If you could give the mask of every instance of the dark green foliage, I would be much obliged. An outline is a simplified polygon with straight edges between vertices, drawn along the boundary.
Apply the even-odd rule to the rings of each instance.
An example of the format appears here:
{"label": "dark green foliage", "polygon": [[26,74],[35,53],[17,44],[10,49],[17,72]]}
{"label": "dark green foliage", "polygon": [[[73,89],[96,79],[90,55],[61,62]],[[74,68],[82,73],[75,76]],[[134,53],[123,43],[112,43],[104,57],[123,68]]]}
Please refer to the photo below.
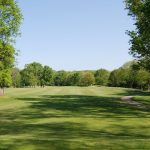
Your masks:
{"label": "dark green foliage", "polygon": [[136,82],[138,87],[142,89],[146,89],[146,88],[148,84],[150,74],[145,70],[144,69],[140,69],[137,73],[135,77]]}
{"label": "dark green foliage", "polygon": [[4,71],[0,71],[0,86],[1,88],[8,87],[10,86],[12,82],[11,83],[12,79],[11,81],[11,75],[10,70],[2,70]]}
{"label": "dark green foliage", "polygon": [[118,71],[116,70],[112,71],[110,74],[109,81],[109,85],[115,87],[119,86],[118,75]]}
{"label": "dark green foliage", "polygon": [[97,70],[95,74],[95,84],[98,85],[107,85],[108,83],[109,73],[110,75],[109,71],[108,71],[104,69],[99,69],[101,70]]}
{"label": "dark green foliage", "polygon": [[16,87],[20,87],[21,85],[21,77],[20,70],[17,68],[13,68],[12,71],[12,86],[16,88]]}
{"label": "dark green foliage", "polygon": [[66,71],[58,71],[55,76],[54,81],[55,85],[58,86],[66,86],[67,84],[67,77],[68,75]]}
{"label": "dark green foliage", "polygon": [[41,85],[45,85],[49,86],[54,84],[53,80],[54,76],[54,72],[53,72],[52,68],[51,68],[48,66],[44,66],[40,80]]}
{"label": "dark green foliage", "polygon": [[42,86],[44,87],[46,85],[53,85],[54,72],[50,67],[46,66],[43,67],[40,63],[34,62],[33,63],[26,65],[24,69],[21,72],[21,85],[24,86]]}
{"label": "dark green foliage", "polygon": [[11,86],[12,81],[11,78],[12,80],[11,75],[11,69],[13,65],[14,59],[14,54],[15,50],[14,50],[13,46],[12,46],[9,44],[2,43],[2,41],[0,41],[0,87],[2,88]]}
{"label": "dark green foliage", "polygon": [[7,69],[8,69],[12,68],[15,57],[14,55],[15,51],[14,47],[11,45],[7,43],[8,44],[6,44],[1,41],[0,42],[0,70]]}
{"label": "dark green foliage", "polygon": [[110,86],[119,87],[128,87],[129,74],[129,70],[127,69],[120,68],[120,69],[115,70],[111,72],[109,79],[109,84]]}
{"label": "dark green foliage", "polygon": [[137,88],[145,89],[149,88],[149,81],[150,73],[145,69],[139,66],[137,62],[134,63],[130,65],[132,66],[126,67],[124,66],[111,72],[109,79],[109,84],[110,86],[119,87]]}
{"label": "dark green foliage", "polygon": [[21,71],[21,76],[22,74],[21,78],[22,84],[24,86],[37,86],[41,85],[41,79],[43,70],[43,66],[39,63],[33,62],[33,63],[26,65],[24,70]]}
{"label": "dark green foliage", "polygon": [[[128,33],[131,38],[130,42],[131,44],[130,52],[132,55],[140,60],[146,59],[146,62],[147,60],[149,65],[150,63],[150,0],[125,0],[126,6],[126,7],[129,11],[129,15],[132,16],[135,22],[136,29],[133,31],[128,31]],[[150,67],[146,67],[149,71],[150,69]],[[147,65],[147,63],[145,63],[145,67]]]}
{"label": "dark green foliage", "polygon": [[19,33],[19,28],[21,23],[22,17],[21,13],[16,1],[14,0],[0,0],[0,85],[2,88],[10,86],[12,81],[11,74],[11,72],[15,58],[15,50],[13,46],[12,47],[12,42],[14,42],[16,37]]}
{"label": "dark green foliage", "polygon": [[79,85],[80,77],[80,73],[78,72],[72,72],[68,74],[67,81],[67,85],[71,86],[75,86]]}
{"label": "dark green foliage", "polygon": [[29,80],[30,82],[30,73],[26,70],[28,69],[23,69],[23,71],[22,69],[20,73],[21,75],[21,86],[25,86],[23,87],[28,86],[30,85],[30,84]]}
{"label": "dark green foliage", "polygon": [[94,74],[90,72],[83,72],[82,74],[81,72],[79,84],[81,86],[90,86],[95,84],[95,81]]}
{"label": "dark green foliage", "polygon": [[[40,63],[34,62],[30,64],[26,65],[24,69],[20,71],[18,69],[14,68],[12,73],[13,85],[15,87],[28,87],[42,86],[40,87],[56,85],[57,86],[86,86],[97,85],[119,87],[131,88],[150,89],[150,79],[149,81],[150,74],[147,70],[142,67],[141,66],[137,61],[133,61],[126,63],[121,67],[118,69],[114,70],[110,72],[104,69],[100,69],[96,71],[70,71],[70,72],[62,70],[63,71],[55,71],[51,68],[49,66],[45,66],[43,67]],[[9,86],[11,84],[9,84],[5,86]],[[10,76],[5,76],[8,77]]]}
{"label": "dark green foliage", "polygon": [[14,41],[15,37],[19,34],[19,28],[21,23],[22,17],[22,15],[19,8],[17,3],[16,0],[0,0],[0,28],[1,26],[0,31],[0,41],[4,43],[8,43]]}

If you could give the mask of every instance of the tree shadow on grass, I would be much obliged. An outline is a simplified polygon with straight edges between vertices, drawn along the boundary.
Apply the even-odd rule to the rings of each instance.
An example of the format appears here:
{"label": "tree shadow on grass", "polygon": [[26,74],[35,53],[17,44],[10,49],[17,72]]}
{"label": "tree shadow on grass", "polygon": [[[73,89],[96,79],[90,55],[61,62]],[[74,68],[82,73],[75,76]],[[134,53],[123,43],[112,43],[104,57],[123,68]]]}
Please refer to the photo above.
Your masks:
{"label": "tree shadow on grass", "polygon": [[146,91],[139,90],[133,89],[124,89],[125,92],[121,93],[119,93],[116,95],[123,96],[150,96],[150,92]]}
{"label": "tree shadow on grass", "polygon": [[[149,127],[138,126],[135,130],[133,125],[125,125],[121,124],[121,119],[144,118],[149,118],[149,111],[142,109],[132,107],[123,102],[118,98],[103,97],[95,96],[73,95],[44,95],[37,98],[18,98],[18,100],[23,101],[29,104],[27,108],[22,108],[24,109],[14,111],[0,112],[0,149],[7,150],[18,150],[22,149],[26,147],[27,150],[61,150],[71,150],[76,149],[80,150],[85,149],[89,150],[94,149],[114,149],[112,148],[128,149],[134,145],[132,144],[122,142],[125,140],[138,140],[135,143],[135,148],[138,144],[139,140],[146,140],[150,139],[150,135],[146,134],[145,130],[146,131],[150,131]],[[97,128],[91,128],[87,126],[86,122],[82,121],[86,118],[89,118],[101,120],[101,123],[103,123],[103,119],[110,119],[108,128],[102,128],[101,126]],[[76,120],[76,118],[80,118],[82,120]],[[116,124],[115,121],[120,123]],[[139,131],[144,131],[142,132],[136,132]],[[70,118],[74,118],[72,119],[68,120]]]}
{"label": "tree shadow on grass", "polygon": [[[87,149],[89,150],[94,149],[101,149],[99,148],[106,149],[115,149],[115,148],[119,149],[124,149],[132,147],[133,149],[133,144],[138,145],[140,140],[145,140],[145,144],[148,139],[150,140],[150,135],[146,135],[145,132],[143,132],[137,133],[136,130],[132,131],[131,129],[126,126],[120,125],[113,126],[113,125],[109,126],[112,128],[119,129],[116,131],[109,131],[106,129],[91,129],[87,128],[84,124],[80,123],[62,122],[64,123],[57,122],[53,123],[35,124],[25,124],[18,122],[14,122],[14,124],[9,124],[7,123],[3,126],[3,130],[7,130],[7,134],[1,131],[2,129],[0,129],[2,135],[17,136],[9,141],[3,139],[0,144],[0,149],[7,150],[5,149],[12,150],[21,149],[27,147],[27,150],[30,150],[30,148],[38,150],[58,150],[62,149],[60,150]],[[124,140],[134,140],[138,142],[132,143],[124,143]],[[143,126],[136,128],[139,130],[143,130]],[[20,135],[24,135],[29,135],[21,138],[20,139]]]}
{"label": "tree shadow on grass", "polygon": [[[44,117],[44,115],[48,117],[70,117],[80,116],[89,117],[99,118],[114,117],[135,117],[149,117],[150,113],[150,111],[140,108],[131,106],[125,102],[122,101],[118,98],[112,97],[114,98],[108,97],[93,96],[73,95],[64,95],[54,96],[44,95],[38,98],[21,98],[18,100],[23,100],[29,103],[30,105],[30,109],[35,110],[31,113],[35,113],[35,117]],[[51,112],[56,109],[56,113],[52,113]],[[47,111],[47,114],[43,113]],[[57,111],[60,112],[61,113],[57,113]]]}
{"label": "tree shadow on grass", "polygon": [[[17,138],[12,138],[12,140],[8,142],[4,140],[5,141],[1,141],[0,145],[0,149],[6,150],[4,149],[14,150],[23,148],[27,147],[30,150],[30,148],[38,150],[45,150],[54,149],[59,150],[59,149],[63,150],[80,149],[93,149],[108,148],[110,149],[114,147],[118,148],[121,147],[123,150],[124,146],[129,148],[133,144],[125,143],[122,145],[124,143],[119,143],[116,141],[133,140],[146,140],[150,139],[150,135],[145,135],[145,133],[144,132],[138,133],[131,131],[131,129],[123,125],[119,125],[115,126],[111,125],[111,129],[112,128],[118,129],[118,131],[112,131],[112,132],[104,129],[98,128],[100,129],[91,129],[87,128],[84,124],[80,123],[63,122],[62,124],[61,122],[38,124],[26,124],[19,122],[14,122],[11,124],[5,123],[1,129],[0,128],[1,135],[17,136],[15,137]],[[23,134],[25,135],[27,134],[29,135],[21,138],[19,136]],[[137,129],[139,130],[143,130],[142,126]],[[99,144],[96,144],[90,145],[90,143],[95,143],[95,142]],[[2,129],[8,131],[3,133]],[[105,144],[106,140],[107,142],[107,147]],[[105,141],[104,143],[100,141]],[[117,144],[117,147],[116,146],[115,144]]]}

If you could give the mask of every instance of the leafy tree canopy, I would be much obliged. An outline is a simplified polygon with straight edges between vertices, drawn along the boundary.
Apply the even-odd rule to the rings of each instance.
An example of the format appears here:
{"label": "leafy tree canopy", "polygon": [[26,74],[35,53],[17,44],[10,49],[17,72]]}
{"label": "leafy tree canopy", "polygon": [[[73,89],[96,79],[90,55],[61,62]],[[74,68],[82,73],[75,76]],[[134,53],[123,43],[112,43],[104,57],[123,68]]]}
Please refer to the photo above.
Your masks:
{"label": "leafy tree canopy", "polygon": [[3,88],[11,85],[11,69],[13,66],[13,65],[15,58],[15,49],[12,44],[12,42],[14,42],[16,37],[19,33],[19,28],[21,23],[22,17],[22,15],[17,3],[15,0],[0,0],[0,86]]}
{"label": "leafy tree canopy", "polygon": [[19,33],[19,28],[21,23],[22,17],[22,15],[17,3],[15,0],[0,0],[0,28],[1,26],[0,31],[0,41],[5,42],[3,43],[7,43],[13,40],[14,40],[14,39]]}
{"label": "leafy tree canopy", "polygon": [[[148,62],[149,65],[150,63],[150,0],[125,0],[126,5],[126,9],[130,10],[129,11],[128,15],[132,16],[135,22],[136,29],[133,31],[128,31],[128,33],[131,38],[130,43],[131,45],[130,52],[134,57],[138,58],[138,59],[143,61],[143,60]],[[149,69],[150,71],[150,68]]]}
{"label": "leafy tree canopy", "polygon": [[108,83],[109,73],[110,75],[109,71],[108,71],[104,69],[99,69],[101,70],[97,70],[95,74],[95,78],[97,86],[98,85],[107,85]]}

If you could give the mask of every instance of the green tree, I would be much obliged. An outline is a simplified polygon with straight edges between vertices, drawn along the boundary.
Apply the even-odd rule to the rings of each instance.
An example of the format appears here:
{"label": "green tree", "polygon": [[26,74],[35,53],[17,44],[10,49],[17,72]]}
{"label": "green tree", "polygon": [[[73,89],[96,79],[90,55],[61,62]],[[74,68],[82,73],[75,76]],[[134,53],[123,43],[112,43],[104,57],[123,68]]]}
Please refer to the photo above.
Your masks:
{"label": "green tree", "polygon": [[77,86],[79,84],[80,78],[80,73],[78,72],[72,72],[68,74],[67,81],[67,85],[72,86]]}
{"label": "green tree", "polygon": [[22,17],[22,15],[18,6],[17,2],[14,0],[0,0],[0,80],[1,78],[0,83],[1,87],[4,88],[6,86],[10,85],[11,81],[11,69],[13,65],[15,57],[15,50],[12,44],[13,40],[14,42],[16,37],[19,33],[19,28],[21,23]]}
{"label": "green tree", "polygon": [[11,74],[10,70],[2,70],[4,71],[0,71],[0,86],[3,90],[3,95],[4,93],[4,87],[8,87],[11,86],[12,82],[11,78]]}
{"label": "green tree", "polygon": [[114,70],[110,73],[109,80],[109,85],[113,87],[115,87],[119,86],[118,74],[118,70]]}
{"label": "green tree", "polygon": [[149,73],[149,72],[143,69],[141,69],[137,72],[136,77],[135,79],[138,86],[138,87],[142,89],[142,90],[147,88],[148,85],[149,87],[148,83],[150,74]]}
{"label": "green tree", "polygon": [[129,11],[128,15],[132,16],[135,22],[136,29],[133,31],[128,31],[128,33],[131,38],[130,42],[131,44],[130,52],[133,56],[137,58],[141,61],[146,61],[145,66],[149,65],[146,68],[150,71],[150,0],[125,0],[126,6],[126,7]]}
{"label": "green tree", "polygon": [[15,52],[14,47],[9,44],[7,44],[3,43],[0,39],[0,86],[3,90],[3,95],[4,93],[4,87],[6,87],[10,86],[10,85],[12,82],[11,73],[11,69],[13,66],[14,58],[14,54]]}
{"label": "green tree", "polygon": [[52,69],[53,68],[51,68],[48,66],[44,66],[41,78],[41,86],[42,86],[46,85],[49,86],[54,84],[53,77],[54,79],[54,73]]}
{"label": "green tree", "polygon": [[20,70],[17,68],[13,68],[12,71],[12,83],[13,87],[15,87],[16,88],[21,86],[21,77]]}
{"label": "green tree", "polygon": [[90,86],[95,84],[95,78],[93,73],[89,72],[82,72],[80,76],[80,78],[79,85],[82,86]]}
{"label": "green tree", "polygon": [[58,71],[55,75],[54,82],[56,86],[66,86],[67,85],[67,81],[68,73],[67,72],[62,70],[63,71]]}
{"label": "green tree", "polygon": [[31,75],[30,75],[29,71],[25,68],[23,70],[22,69],[20,73],[21,75],[21,86],[23,87],[30,86],[31,85],[30,80]]}
{"label": "green tree", "polygon": [[96,85],[107,85],[108,83],[108,79],[110,74],[109,71],[108,71],[104,69],[99,69],[101,70],[97,70],[95,73],[95,77]]}
{"label": "green tree", "polygon": [[24,70],[22,70],[21,75],[22,85],[25,86],[34,86],[34,87],[38,85],[38,86],[41,85],[42,74],[43,72],[43,67],[40,63],[34,62],[26,65],[25,66]]}
{"label": "green tree", "polygon": [[111,72],[110,75],[109,80],[109,84],[110,86],[119,87],[128,87],[129,72],[129,69],[126,69],[121,68],[117,69]]}
{"label": "green tree", "polygon": [[1,15],[0,20],[0,41],[4,43],[2,44],[6,44],[11,42],[15,40],[16,37],[19,33],[19,29],[22,19],[22,15],[17,3],[16,0],[0,0],[0,17]]}

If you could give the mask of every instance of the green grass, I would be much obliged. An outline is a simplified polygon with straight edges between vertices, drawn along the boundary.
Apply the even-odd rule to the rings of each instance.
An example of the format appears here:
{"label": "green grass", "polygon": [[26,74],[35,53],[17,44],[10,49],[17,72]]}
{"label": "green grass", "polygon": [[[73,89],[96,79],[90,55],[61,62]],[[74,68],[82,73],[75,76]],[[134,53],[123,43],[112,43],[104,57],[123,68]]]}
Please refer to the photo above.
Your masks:
{"label": "green grass", "polygon": [[120,97],[127,95],[134,95],[136,100],[146,105],[150,105],[150,93],[142,92],[128,89],[101,87],[49,87],[45,88],[37,88],[29,89],[31,88],[19,89],[6,89],[6,94],[4,97],[0,97],[0,150],[128,150],[132,149],[139,150],[150,150],[150,111],[146,109],[133,107],[125,102],[120,100]]}

